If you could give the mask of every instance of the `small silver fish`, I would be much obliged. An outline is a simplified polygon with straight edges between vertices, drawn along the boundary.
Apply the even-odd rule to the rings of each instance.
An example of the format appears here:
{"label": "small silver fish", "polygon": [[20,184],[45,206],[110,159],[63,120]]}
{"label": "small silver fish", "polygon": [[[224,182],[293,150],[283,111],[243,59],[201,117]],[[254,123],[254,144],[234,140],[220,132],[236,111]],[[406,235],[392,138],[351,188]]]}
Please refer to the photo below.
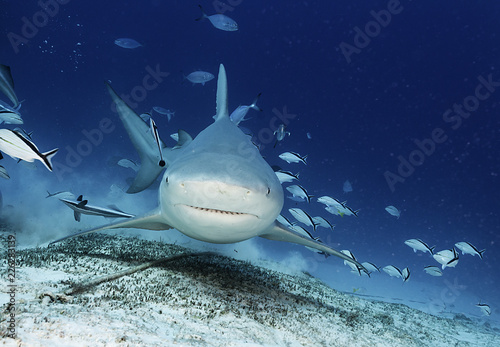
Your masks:
{"label": "small silver fish", "polygon": [[114,42],[117,46],[128,49],[134,49],[142,46],[140,43],[133,39],[127,38],[118,38],[120,39],[116,39]]}
{"label": "small silver fish", "polygon": [[154,106],[153,109],[156,112],[162,115],[163,115],[167,116],[168,120],[169,122],[174,115],[175,117],[175,111],[172,111],[159,106]]}
{"label": "small silver fish", "polygon": [[232,19],[222,14],[217,14],[208,16],[204,11],[201,5],[198,5],[202,13],[201,17],[196,19],[196,21],[200,21],[206,18],[210,21],[215,28],[225,31],[237,31],[238,29],[238,24]]}
{"label": "small silver fish", "polygon": [[442,265],[442,270],[443,270],[447,267],[454,267],[458,264],[459,258],[458,252],[453,248],[454,249],[448,250],[443,250],[433,255],[433,258]]}
{"label": "small silver fish", "polygon": [[308,194],[307,190],[303,187],[299,185],[293,185],[286,187],[286,190],[290,192],[295,197],[305,200],[306,200],[309,204],[312,196]]}
{"label": "small silver fish", "polygon": [[316,225],[317,225],[309,214],[299,208],[293,208],[289,209],[289,211],[296,220],[308,226],[312,226],[315,231],[316,229]]}
{"label": "small silver fish", "polygon": [[285,132],[286,127],[285,124],[280,124],[277,130],[275,131],[274,131],[273,135],[276,135],[276,140],[274,145],[273,148],[275,148],[278,143],[284,139],[286,135],[290,136],[290,132],[286,131]]}
{"label": "small silver fish", "polygon": [[490,316],[491,314],[491,310],[490,306],[486,304],[479,303],[475,305],[477,306],[482,312],[485,316]]}
{"label": "small silver fish", "polygon": [[436,266],[426,266],[424,269],[424,271],[428,274],[432,276],[438,277],[443,275],[442,271]]}
{"label": "small silver fish", "polygon": [[259,93],[251,105],[245,106],[247,105],[241,105],[232,112],[230,116],[231,121],[237,125],[241,122],[247,120],[245,117],[249,110],[253,109],[257,111],[262,112],[262,109],[261,109],[256,105],[261,94],[262,93]]}
{"label": "small silver fish", "polygon": [[68,191],[61,191],[54,193],[50,193],[48,190],[47,192],[48,196],[47,194],[46,198],[52,197],[60,199],[75,199],[75,195],[72,193]]}
{"label": "small silver fish", "polygon": [[19,103],[17,107],[12,107],[10,106],[6,103],[1,100],[0,101],[0,123],[1,125],[4,121],[6,124],[24,124],[23,120],[19,111],[21,104]]}
{"label": "small silver fish", "polygon": [[126,168],[130,168],[136,172],[138,172],[140,168],[140,166],[132,160],[124,158],[125,159],[121,159],[116,163],[120,166]]}
{"label": "small silver fish", "polygon": [[346,180],[343,185],[343,192],[346,193],[352,192],[353,190],[351,183],[348,181],[350,180]]}
{"label": "small silver fish", "polygon": [[18,131],[6,129],[0,129],[0,151],[14,158],[21,159],[25,161],[32,162],[36,159],[41,161],[46,166],[49,171],[53,171],[51,159],[57,153],[58,149],[56,148],[50,151],[44,153],[40,152],[35,144],[20,133]]}
{"label": "small silver fish", "polygon": [[481,250],[481,251],[476,248],[475,246],[468,242],[457,242],[459,243],[455,243],[455,246],[462,251],[462,255],[467,254],[473,255],[474,257],[477,253],[482,260],[483,258],[483,254],[485,251],[485,249]]}
{"label": "small silver fish", "polygon": [[275,173],[280,181],[280,183],[291,182],[295,179],[295,180],[299,180],[299,175],[298,173],[294,175],[294,174],[289,171],[277,170]]}
{"label": "small silver fish", "polygon": [[303,156],[295,152],[285,152],[281,154],[280,153],[279,158],[280,158],[288,163],[296,163],[301,162],[307,165],[306,158],[307,160],[307,155]]}
{"label": "small silver fish", "polygon": [[319,226],[329,229],[328,228],[332,230],[333,231],[335,226],[329,222],[329,221],[324,218],[320,216],[315,216],[317,217],[313,217],[313,221],[318,224],[316,225]]}
{"label": "small silver fish", "polygon": [[201,84],[204,86],[206,82],[210,81],[210,80],[214,79],[214,75],[208,72],[202,71],[195,71],[184,77],[186,78],[186,79],[194,84]]}
{"label": "small silver fish", "polygon": [[399,219],[401,212],[395,207],[391,205],[392,206],[387,206],[385,209],[387,212],[393,216],[397,217],[397,219]]}

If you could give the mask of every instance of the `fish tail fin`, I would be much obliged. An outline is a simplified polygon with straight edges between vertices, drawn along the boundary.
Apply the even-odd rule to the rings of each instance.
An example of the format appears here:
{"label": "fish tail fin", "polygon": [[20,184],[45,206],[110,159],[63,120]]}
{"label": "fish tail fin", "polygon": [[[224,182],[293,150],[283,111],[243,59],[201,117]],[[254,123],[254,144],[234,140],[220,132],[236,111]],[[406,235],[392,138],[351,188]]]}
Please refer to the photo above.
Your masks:
{"label": "fish tail fin", "polygon": [[432,246],[431,248],[430,246],[430,251],[431,255],[434,255],[434,250],[436,246]]}
{"label": "fish tail fin", "polygon": [[198,18],[194,20],[196,21],[200,21],[208,17],[204,11],[202,6],[200,5],[197,6],[200,8],[201,12],[201,16]]}
{"label": "fish tail fin", "polygon": [[52,150],[41,154],[42,159],[43,159],[42,161],[49,171],[52,171],[52,164],[51,160],[54,155],[56,154],[59,149],[57,148],[56,148]]}
{"label": "fish tail fin", "polygon": [[478,252],[480,258],[483,259],[483,254],[485,251],[485,249],[482,250]]}
{"label": "fish tail fin", "polygon": [[50,197],[51,195],[51,194],[47,189],[47,194],[48,194],[46,198]]}
{"label": "fish tail fin", "polygon": [[262,93],[259,93],[250,106],[250,108],[251,108],[257,111],[262,112],[263,110],[259,107],[257,105],[258,100]]}
{"label": "fish tail fin", "polygon": [[302,157],[303,162],[306,164],[307,164],[307,159],[308,155],[304,155],[306,156]]}

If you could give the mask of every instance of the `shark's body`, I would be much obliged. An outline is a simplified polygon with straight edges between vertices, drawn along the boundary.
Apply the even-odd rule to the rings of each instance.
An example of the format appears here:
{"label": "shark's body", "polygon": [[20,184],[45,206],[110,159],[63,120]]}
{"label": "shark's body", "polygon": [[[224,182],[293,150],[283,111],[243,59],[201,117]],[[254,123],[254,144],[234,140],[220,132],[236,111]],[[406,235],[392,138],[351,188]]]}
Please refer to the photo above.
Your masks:
{"label": "shark's body", "polygon": [[[52,242],[58,242],[67,238],[102,230],[118,228],[138,228],[156,230],[176,229],[191,238],[212,243],[235,243],[259,236],[268,239],[296,243],[334,255],[354,264],[362,271],[368,272],[359,262],[328,246],[291,230],[276,220],[283,207],[284,200],[282,187],[276,175],[247,136],[230,120],[227,105],[227,85],[225,69],[222,64],[219,73],[217,93],[217,109],[215,122],[202,131],[194,140],[184,132],[180,131],[178,144],[173,148],[163,148],[163,156],[166,162],[166,169],[159,188],[159,207],[143,217],[138,217],[74,234]],[[158,164],[160,157],[153,137],[149,131],[150,138],[141,135],[147,127],[137,114],[122,101],[108,85],[110,92],[132,141],[143,144],[136,147],[141,155],[141,169],[132,187],[136,190],[144,189],[148,186],[145,182],[154,181],[162,169]],[[127,122],[136,124],[142,133],[132,127],[127,128]],[[151,170],[143,170],[144,165],[149,166]],[[138,134],[130,135],[134,130]]]}

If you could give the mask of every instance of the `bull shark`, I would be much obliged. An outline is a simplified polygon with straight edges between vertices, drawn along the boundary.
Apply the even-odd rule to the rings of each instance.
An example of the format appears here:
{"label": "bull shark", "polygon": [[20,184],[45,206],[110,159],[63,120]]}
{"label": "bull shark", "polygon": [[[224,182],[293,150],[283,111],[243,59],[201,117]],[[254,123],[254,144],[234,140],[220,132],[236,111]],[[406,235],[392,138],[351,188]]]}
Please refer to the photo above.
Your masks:
{"label": "bull shark", "polygon": [[12,76],[10,67],[2,64],[0,64],[0,90],[10,99],[13,104],[14,108],[18,107],[20,103],[19,102],[14,90],[14,84]]}
{"label": "bull shark", "polygon": [[[282,210],[284,202],[284,193],[277,176],[251,141],[229,118],[227,92],[227,80],[224,66],[221,63],[218,76],[215,121],[193,139],[187,133],[180,131],[178,144],[172,148],[163,148],[163,157],[166,169],[161,181],[158,194],[159,206],[145,215],[79,232],[53,241],[49,245],[70,238],[103,230],[122,228],[134,228],[154,230],[162,230],[175,229],[192,238],[210,243],[223,244],[240,242],[255,237],[294,243],[315,249],[339,257],[352,264],[362,271],[369,272],[358,261],[325,244],[295,232],[276,220]],[[151,132],[148,133],[146,124],[108,85],[108,89],[124,124],[136,124],[135,132],[131,137],[141,155],[141,167],[132,187],[136,190],[145,187],[157,173],[163,169],[159,164],[160,157]],[[129,128],[129,135],[135,129]],[[143,168],[148,166],[149,174]]]}

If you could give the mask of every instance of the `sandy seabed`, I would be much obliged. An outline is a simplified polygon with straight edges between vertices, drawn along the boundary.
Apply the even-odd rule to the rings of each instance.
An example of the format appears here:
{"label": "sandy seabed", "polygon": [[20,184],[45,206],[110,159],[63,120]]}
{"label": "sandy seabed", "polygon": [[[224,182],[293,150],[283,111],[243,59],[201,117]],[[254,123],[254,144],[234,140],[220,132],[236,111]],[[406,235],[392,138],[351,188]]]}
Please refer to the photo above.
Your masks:
{"label": "sandy seabed", "polygon": [[[458,314],[452,319],[433,316],[403,305],[368,300],[334,290],[307,274],[291,275],[212,253],[199,253],[179,246],[133,238],[92,234],[48,247],[18,250],[16,254],[16,338],[7,337],[8,304],[9,297],[4,290],[0,295],[0,344],[8,346],[350,346],[500,346],[500,330],[477,322]],[[6,241],[2,243],[2,269],[7,268]],[[7,278],[4,274],[0,281],[2,288],[7,288]],[[108,277],[121,272],[121,276]]]}

